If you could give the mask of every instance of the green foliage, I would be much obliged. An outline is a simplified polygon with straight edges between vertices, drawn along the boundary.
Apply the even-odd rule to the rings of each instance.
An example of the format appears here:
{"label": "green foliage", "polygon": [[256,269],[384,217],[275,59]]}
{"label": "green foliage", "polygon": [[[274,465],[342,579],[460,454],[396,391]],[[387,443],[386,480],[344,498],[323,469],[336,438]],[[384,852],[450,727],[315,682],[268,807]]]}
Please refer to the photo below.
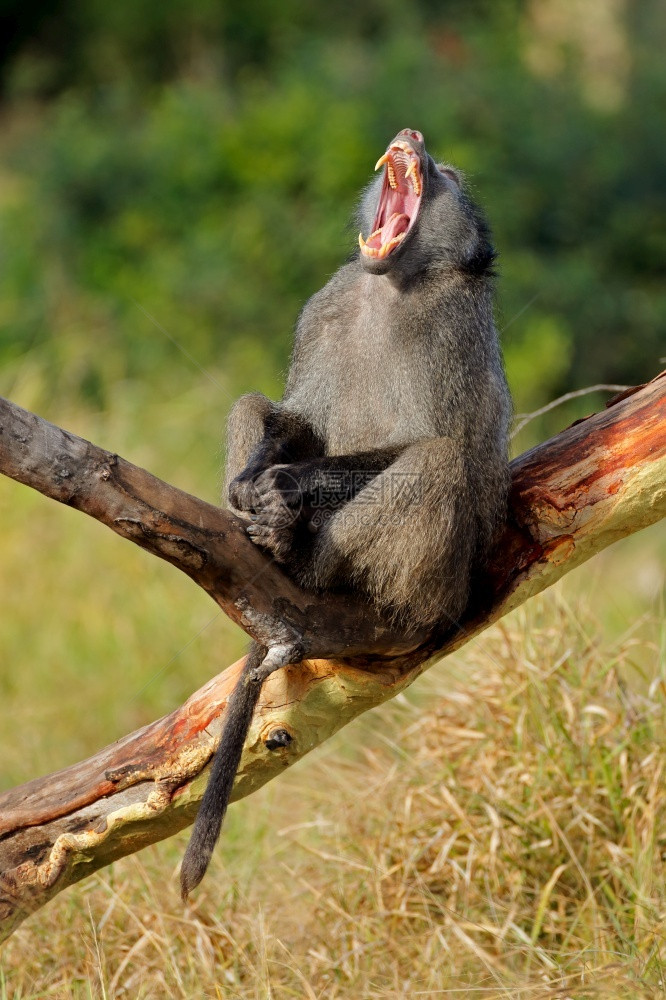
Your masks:
{"label": "green foliage", "polygon": [[[519,410],[571,388],[602,381],[636,382],[655,374],[666,343],[666,293],[662,279],[666,242],[666,153],[658,124],[666,77],[656,31],[657,5],[624,25],[632,58],[617,109],[598,111],[586,99],[574,67],[550,77],[535,75],[524,56],[528,21],[520,4],[434,4],[309,5],[297,0],[267,9],[265,4],[143,3],[113,8],[90,1],[59,4],[70,31],[71,59],[37,17],[35,35],[4,65],[10,127],[0,145],[0,236],[3,245],[0,347],[5,392],[28,354],[44,368],[43,391],[105,405],[112,386],[127,378],[170,387],[183,365],[170,336],[203,367],[223,366],[232,394],[252,386],[278,394],[297,310],[354,247],[356,231],[344,229],[375,158],[399,127],[420,127],[432,148],[467,171],[473,189],[488,210],[500,252],[499,321],[506,328],[507,363]],[[36,104],[25,92],[40,93],[39,76],[30,84],[28,63],[50,59],[50,101]]]}

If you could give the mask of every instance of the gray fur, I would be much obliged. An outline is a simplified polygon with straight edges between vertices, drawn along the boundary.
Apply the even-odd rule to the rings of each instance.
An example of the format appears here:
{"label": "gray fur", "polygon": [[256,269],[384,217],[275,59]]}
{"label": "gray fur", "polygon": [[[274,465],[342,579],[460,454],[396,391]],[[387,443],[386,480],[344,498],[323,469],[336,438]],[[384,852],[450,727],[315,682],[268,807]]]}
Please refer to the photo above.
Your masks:
{"label": "gray fur", "polygon": [[[241,398],[231,415],[228,473],[230,507],[242,516],[254,515],[251,536],[280,561],[303,586],[316,589],[356,587],[386,612],[418,626],[456,621],[467,603],[471,570],[483,560],[504,514],[508,484],[507,435],[510,404],[493,317],[493,254],[486,225],[465,195],[454,169],[435,164],[418,141],[410,140],[423,159],[424,193],[418,220],[402,244],[381,262],[358,255],[309,300],[299,319],[285,395],[279,405],[256,396]],[[316,533],[303,531],[303,518],[276,525],[278,510],[303,499],[307,511],[314,477],[321,488],[328,471],[367,472],[365,487],[327,506],[328,519]],[[364,193],[359,213],[362,230],[369,232],[381,186],[381,176]],[[391,497],[391,487],[405,475],[418,480],[417,498]],[[269,407],[286,422],[277,434],[257,417]],[[248,427],[257,428],[255,441],[248,440]]]}
{"label": "gray fur", "polygon": [[[418,219],[401,244],[382,261],[356,254],[305,306],[298,321],[290,370],[282,402],[274,403],[257,393],[240,398],[229,417],[226,486],[231,509],[248,521],[247,533],[304,586],[316,590],[356,588],[384,613],[412,627],[456,625],[468,602],[472,575],[481,568],[504,517],[508,487],[507,435],[510,403],[493,316],[493,253],[486,224],[464,193],[461,179],[452,167],[436,165],[414,133],[403,132],[422,162],[423,194]],[[241,701],[259,695],[255,687],[241,680],[252,694],[238,696],[237,717],[225,729],[183,867],[182,883],[184,896],[203,876],[226,806],[251,715]],[[371,228],[381,188],[381,176],[365,190],[358,218],[366,236]],[[256,670],[262,652],[254,645],[247,670]]]}

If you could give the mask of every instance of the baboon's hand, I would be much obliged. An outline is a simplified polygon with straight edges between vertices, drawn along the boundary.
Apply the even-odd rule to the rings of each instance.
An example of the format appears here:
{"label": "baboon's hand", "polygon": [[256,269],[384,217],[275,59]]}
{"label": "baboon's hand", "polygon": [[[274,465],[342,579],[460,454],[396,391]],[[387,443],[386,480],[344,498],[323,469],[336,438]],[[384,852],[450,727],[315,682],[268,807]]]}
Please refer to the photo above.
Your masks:
{"label": "baboon's hand", "polygon": [[[248,535],[254,543],[269,553],[279,562],[286,562],[293,545],[293,525],[286,525],[280,522],[276,524],[268,523],[273,515],[266,511],[252,516],[252,522],[246,529]],[[284,510],[274,513],[276,518],[281,518]]]}
{"label": "baboon's hand", "polygon": [[297,478],[290,472],[298,467],[287,464],[281,464],[262,469],[249,467],[233,480],[229,487],[229,501],[232,507],[239,511],[254,513],[258,513],[267,508],[274,508],[281,505],[292,510],[299,510],[302,505],[301,491]]}
{"label": "baboon's hand", "polygon": [[271,466],[263,471],[254,479],[255,501],[255,512],[259,513],[266,509],[273,510],[277,507],[282,506],[290,511],[299,511],[302,506],[302,495],[298,475],[298,464],[277,464]]}
{"label": "baboon's hand", "polygon": [[245,470],[230,483],[228,491],[228,500],[232,508],[240,512],[253,513],[257,502],[257,496],[255,488],[255,474],[250,470]]}
{"label": "baboon's hand", "polygon": [[289,471],[290,465],[272,465],[254,476],[248,474],[249,470],[243,473],[230,484],[229,495],[231,504],[238,510],[250,513],[252,522],[246,530],[255,543],[269,552],[279,561],[284,561],[292,547],[294,527],[300,516],[302,504],[301,494],[297,480]]}

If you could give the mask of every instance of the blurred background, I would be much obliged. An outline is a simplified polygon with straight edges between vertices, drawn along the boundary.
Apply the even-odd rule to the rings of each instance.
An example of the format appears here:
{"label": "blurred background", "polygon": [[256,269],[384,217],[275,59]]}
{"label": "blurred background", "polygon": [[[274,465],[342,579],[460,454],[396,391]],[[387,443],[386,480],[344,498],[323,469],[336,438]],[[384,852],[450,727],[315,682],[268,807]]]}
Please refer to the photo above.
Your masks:
{"label": "blurred background", "polygon": [[2,0],[7,24],[1,44],[0,231],[2,250],[0,353],[4,389],[30,369],[44,397],[75,399],[97,409],[107,409],[121,382],[136,395],[173,392],[198,372],[175,349],[172,337],[234,395],[248,386],[278,393],[297,311],[354,248],[356,233],[345,228],[378,154],[402,126],[420,128],[432,151],[463,169],[491,221],[499,251],[498,316],[516,408],[522,412],[568,390],[602,382],[635,383],[655,375],[666,352],[666,145],[662,139],[666,76],[663,48],[666,11],[660,0],[530,0],[413,0],[372,0],[363,4],[209,0],[149,0],[113,5],[94,0]]}
{"label": "blurred background", "polygon": [[[666,6],[659,0],[371,0],[361,3],[254,0],[2,0],[0,42],[0,393],[213,503],[219,501],[225,416],[237,395],[254,388],[279,397],[298,311],[355,248],[356,232],[349,224],[358,196],[389,139],[403,126],[422,130],[431,152],[461,168],[491,222],[498,251],[497,315],[517,415],[531,411],[564,393],[599,383],[636,384],[660,372],[666,357]],[[68,764],[171,708],[243,651],[246,640],[187,579],[96,524],[7,480],[0,483],[1,788]],[[398,769],[403,797],[413,795],[411,763],[385,736],[399,729],[401,715],[449,692],[454,671],[498,675],[500,688],[518,670],[520,691],[532,691],[538,671],[568,670],[572,648],[590,672],[566,674],[567,696],[578,707],[611,703],[594,685],[617,674],[617,706],[627,685],[648,693],[664,668],[663,595],[666,539],[662,524],[604,553],[450,665],[430,672],[403,701],[360,720],[322,750],[317,760],[231,811],[206,913],[247,892],[248,949],[262,947],[252,916],[258,899],[280,921],[282,899],[266,900],[266,871],[273,878],[272,824],[315,812],[334,822],[348,788],[357,787],[365,812],[348,805],[349,816],[379,823],[403,807],[380,799],[374,813],[365,800],[368,765],[362,746],[384,747],[376,761],[378,786]],[[46,984],[69,981],[76,962],[83,995],[116,996],[128,930],[123,929],[105,981],[74,947],[70,966],[45,966],[33,933],[13,944],[5,968],[22,996],[47,996]],[[47,910],[33,932],[90,940],[84,895],[99,918],[116,878],[138,884],[129,860]],[[517,453],[604,404],[607,392],[585,395],[529,423],[513,440]],[[623,898],[653,898],[637,875],[631,892],[614,885],[607,954],[643,955],[632,912],[617,909]],[[179,904],[170,880],[184,845],[177,840],[152,851],[146,886],[167,885],[169,893],[149,913],[133,902],[146,923]],[[312,957],[321,996],[374,996],[368,982],[385,982],[382,920],[365,979],[343,978],[340,995]],[[528,943],[544,936],[540,894],[554,869],[547,864],[529,882],[521,933]],[[526,726],[558,717],[559,689],[542,689]],[[351,897],[340,868],[319,859],[307,878],[340,880],[341,906]],[[188,945],[174,960],[170,983],[201,971]],[[306,850],[339,853],[346,834],[335,826],[335,845],[314,828]],[[523,942],[515,964],[531,982],[542,960]],[[506,913],[497,899],[480,902],[474,918],[488,926]],[[554,802],[564,780],[555,768],[539,795]],[[489,942],[481,936],[474,974],[482,981]],[[628,740],[622,707],[608,745]],[[576,913],[581,897],[573,883],[561,913]],[[506,867],[509,885],[525,860],[522,848]],[[289,944],[305,957],[311,944],[294,931]],[[392,931],[424,955],[424,938]],[[639,871],[654,873],[658,854],[645,853]],[[558,746],[538,730],[534,746]],[[289,838],[282,843],[292,864],[297,852]],[[551,945],[566,943],[555,921]],[[428,764],[430,778],[443,763],[436,755]],[[646,916],[645,943],[658,926]],[[646,756],[647,722],[637,743]]]}

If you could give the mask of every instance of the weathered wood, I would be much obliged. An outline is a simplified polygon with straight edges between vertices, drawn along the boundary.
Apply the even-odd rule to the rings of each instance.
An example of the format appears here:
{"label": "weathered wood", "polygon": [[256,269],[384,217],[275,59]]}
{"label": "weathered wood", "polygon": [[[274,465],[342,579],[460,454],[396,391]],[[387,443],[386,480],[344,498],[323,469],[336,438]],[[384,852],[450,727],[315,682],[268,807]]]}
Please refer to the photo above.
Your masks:
{"label": "weathered wood", "polygon": [[424,637],[406,636],[391,628],[361,601],[333,594],[323,603],[297,586],[248,539],[242,522],[229,512],[202,501],[158,479],[145,470],[0,398],[0,472],[52,498],[86,513],[153,554],[167,560],[195,580],[231,618],[255,638],[266,643],[298,637],[307,655],[376,653],[387,654],[413,649]]}
{"label": "weathered wood", "polygon": [[[438,637],[404,637],[389,628],[359,602],[339,596],[318,600],[301,591],[256,550],[232,516],[159,481],[145,472],[6,403],[0,405],[0,471],[87,513],[182,569],[206,590],[250,634],[260,639],[275,628],[305,636],[309,659],[274,674],[264,687],[235,784],[234,799],[248,795],[362,712],[394,696],[414,680],[435,656],[446,654],[616,540],[666,516],[666,378],[664,374],[514,461],[509,522],[489,573],[491,595],[485,610],[470,614],[456,633]],[[206,765],[215,748],[226,702],[242,664],[241,660],[210,681],[172,714],[126,737],[82,763],[0,795],[0,939],[61,890],[117,858],[171,835],[192,821],[206,784]],[[270,749],[272,732],[285,728],[293,738],[286,748]]]}

